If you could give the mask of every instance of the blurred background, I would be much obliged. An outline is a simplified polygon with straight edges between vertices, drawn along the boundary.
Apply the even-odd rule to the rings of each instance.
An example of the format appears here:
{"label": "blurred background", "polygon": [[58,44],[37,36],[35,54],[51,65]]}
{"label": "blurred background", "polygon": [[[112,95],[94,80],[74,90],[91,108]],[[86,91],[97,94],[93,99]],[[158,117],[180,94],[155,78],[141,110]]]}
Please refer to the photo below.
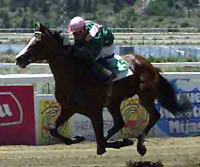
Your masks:
{"label": "blurred background", "polygon": [[36,0],[0,0],[0,28],[34,28],[34,22],[38,21],[42,22],[52,28],[57,28],[63,24],[67,23],[72,17],[79,15],[84,17],[104,24],[109,27],[126,28],[134,27],[135,28],[147,28],[145,27],[156,28],[160,27],[169,28],[175,28],[195,27],[199,28],[200,26],[199,17],[200,19],[200,11],[199,0],[129,0],[72,0],[42,0],[44,1]]}
{"label": "blurred background", "polygon": [[121,55],[129,53],[136,53],[151,59],[151,61],[180,61],[199,61],[200,51],[199,45],[200,43],[200,0],[113,0],[58,0],[0,0],[0,62],[15,62],[14,57],[26,44],[33,34],[35,22],[41,22],[53,30],[57,30],[62,31],[67,43],[73,43],[73,38],[66,33],[66,28],[69,22],[69,20],[75,16],[81,16],[88,20],[91,20],[107,26],[115,35],[115,41],[117,45],[116,52]]}

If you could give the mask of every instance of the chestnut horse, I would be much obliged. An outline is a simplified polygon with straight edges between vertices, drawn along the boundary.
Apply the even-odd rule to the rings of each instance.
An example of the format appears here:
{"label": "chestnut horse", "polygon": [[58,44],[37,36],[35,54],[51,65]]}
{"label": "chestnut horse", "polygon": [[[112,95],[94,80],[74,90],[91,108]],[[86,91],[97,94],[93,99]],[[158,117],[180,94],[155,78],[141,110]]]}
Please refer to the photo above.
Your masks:
{"label": "chestnut horse", "polygon": [[[51,31],[44,25],[40,24],[35,34],[24,49],[16,56],[16,63],[20,68],[25,68],[28,64],[42,60],[46,60],[49,64],[51,70],[54,76],[55,84],[55,96],[57,101],[61,107],[61,111],[54,124],[50,125],[50,134],[67,144],[71,144],[79,142],[83,139],[81,138],[67,138],[58,133],[58,128],[73,115],[76,113],[82,114],[90,118],[94,129],[97,145],[97,154],[101,155],[106,151],[106,147],[108,147],[107,140],[121,129],[124,127],[124,122],[120,112],[120,104],[125,99],[133,96],[138,95],[141,105],[143,105],[149,114],[149,123],[138,137],[137,150],[140,155],[145,155],[147,149],[144,144],[144,140],[149,131],[156,123],[160,118],[160,114],[157,110],[154,103],[156,98],[160,104],[174,115],[184,115],[190,110],[190,102],[186,100],[183,102],[178,101],[174,89],[170,84],[148,60],[138,55],[130,54],[122,57],[129,63],[130,67],[134,74],[128,77],[115,81],[112,85],[112,93],[108,98],[107,93],[110,85],[103,84],[99,82],[89,68],[82,63],[79,59],[74,56],[70,46],[64,47],[63,40],[59,34]],[[106,138],[104,137],[103,126],[103,118],[102,113],[103,107],[107,107],[113,118],[114,126],[109,130]]]}

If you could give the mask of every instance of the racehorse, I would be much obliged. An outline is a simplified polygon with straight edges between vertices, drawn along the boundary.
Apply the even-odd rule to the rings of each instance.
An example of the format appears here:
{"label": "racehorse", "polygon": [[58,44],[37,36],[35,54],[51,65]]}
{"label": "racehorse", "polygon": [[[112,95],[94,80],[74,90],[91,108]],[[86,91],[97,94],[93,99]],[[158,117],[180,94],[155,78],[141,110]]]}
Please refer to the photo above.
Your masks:
{"label": "racehorse", "polygon": [[[176,92],[171,85],[149,61],[143,57],[135,54],[124,55],[123,58],[129,63],[130,67],[134,74],[116,81],[112,85],[112,93],[108,98],[107,93],[110,89],[110,85],[99,82],[89,68],[76,57],[75,57],[70,45],[64,46],[63,43],[63,39],[57,32],[53,32],[43,25],[39,24],[38,28],[26,47],[16,56],[16,63],[20,68],[25,68],[28,64],[42,60],[46,60],[49,64],[51,70],[54,76],[55,84],[55,96],[57,101],[61,107],[61,110],[54,123],[49,127],[50,134],[66,144],[72,144],[82,141],[82,138],[67,138],[58,133],[57,129],[75,113],[80,113],[90,118],[94,129],[97,145],[97,154],[101,155],[106,152],[107,140],[125,126],[120,110],[120,104],[125,99],[133,96],[138,95],[141,104],[149,114],[149,121],[147,125],[138,137],[137,150],[140,155],[145,155],[147,150],[144,144],[144,140],[149,131],[156,123],[160,118],[160,114],[157,110],[154,103],[156,98],[160,104],[174,115],[176,116],[185,115],[190,111],[190,102],[186,99],[183,101],[177,100]],[[113,118],[114,126],[108,131],[108,135],[104,138],[103,127],[103,118],[102,113],[103,107],[107,107]]]}

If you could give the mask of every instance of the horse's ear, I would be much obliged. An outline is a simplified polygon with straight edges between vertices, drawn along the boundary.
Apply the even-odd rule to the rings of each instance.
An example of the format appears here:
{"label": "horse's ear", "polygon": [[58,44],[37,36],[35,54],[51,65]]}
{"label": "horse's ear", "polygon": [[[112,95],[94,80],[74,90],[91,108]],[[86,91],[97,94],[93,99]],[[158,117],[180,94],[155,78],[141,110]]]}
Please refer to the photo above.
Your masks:
{"label": "horse's ear", "polygon": [[41,23],[37,23],[39,22],[35,23],[36,29],[36,31],[39,31],[43,33],[44,34],[45,34],[50,31],[48,28]]}
{"label": "horse's ear", "polygon": [[35,26],[36,31],[39,31],[40,29],[40,24],[41,23],[37,22],[36,21]]}
{"label": "horse's ear", "polygon": [[44,34],[46,34],[47,30],[46,32],[47,29],[44,25],[40,23],[40,31]]}

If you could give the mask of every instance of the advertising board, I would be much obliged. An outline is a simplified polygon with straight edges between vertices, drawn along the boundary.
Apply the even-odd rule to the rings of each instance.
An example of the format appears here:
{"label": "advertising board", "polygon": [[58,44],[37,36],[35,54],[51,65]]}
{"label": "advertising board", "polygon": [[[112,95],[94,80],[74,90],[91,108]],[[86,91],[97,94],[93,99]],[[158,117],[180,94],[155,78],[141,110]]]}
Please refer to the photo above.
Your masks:
{"label": "advertising board", "polygon": [[175,87],[178,97],[179,100],[181,100],[181,95],[186,95],[192,104],[191,118],[183,117],[185,118],[176,118],[166,110],[161,107],[157,104],[157,108],[161,114],[161,118],[154,128],[153,132],[155,137],[163,137],[167,136],[176,137],[180,137],[193,136],[200,135],[200,79],[196,78],[183,78],[179,79],[178,77],[172,77],[174,78],[170,80],[171,84]]}
{"label": "advertising board", "polygon": [[0,145],[24,144],[30,145],[34,145],[35,143],[35,125],[34,104],[34,95],[33,86],[0,86],[0,140]]}
{"label": "advertising board", "polygon": [[[57,102],[56,101],[54,96],[52,95],[46,95],[42,96],[36,96],[36,128],[36,135],[37,133],[36,141],[37,145],[40,145],[57,143],[60,141],[58,141],[50,135],[49,130],[48,132],[49,127],[54,121],[56,117],[60,110]],[[59,132],[63,135],[67,137],[71,137],[71,123],[70,118],[66,123],[59,128]]]}
{"label": "advertising board", "polygon": [[[187,76],[185,77],[181,75],[171,75],[166,77],[167,78],[176,91],[179,102],[185,99],[182,99],[182,95],[186,96],[192,104],[191,118],[182,117],[184,118],[176,118],[168,111],[162,107],[156,101],[156,107],[161,115],[161,119],[157,123],[151,130],[148,135],[150,137],[180,137],[193,136],[200,135],[200,80],[197,76],[195,78]],[[125,123],[125,127],[116,135],[112,139],[128,137],[137,137],[138,135],[144,128],[147,125],[149,117],[148,114],[142,106],[141,106],[137,97],[134,97],[129,99],[124,100],[121,105],[121,113],[123,116]],[[81,134],[88,140],[93,141],[95,140],[93,129],[91,122],[87,117],[77,114],[76,114],[68,121],[67,128],[64,126],[66,131],[64,134],[70,137]],[[106,136],[107,131],[112,127],[113,121],[111,116],[105,108],[103,113],[104,123],[104,132]],[[55,100],[53,96],[51,100]],[[43,96],[43,101],[45,98]],[[53,115],[50,111],[49,113]]]}
{"label": "advertising board", "polygon": [[[37,110],[36,116],[37,120],[36,122],[37,126],[36,130],[37,138],[37,144],[40,145],[57,143],[59,142],[50,135],[48,131],[49,126],[53,123],[59,111],[59,108],[54,96],[52,95],[42,95],[44,96],[38,95],[40,96],[36,96],[36,112]],[[143,130],[145,126],[148,122],[148,115],[142,106],[141,106],[137,97],[132,97],[134,98],[125,99],[121,105],[121,111],[124,118],[125,124],[126,124],[122,131],[121,131],[110,139],[114,139],[128,137],[135,137]],[[75,114],[61,127],[59,128],[59,132],[63,135],[67,137],[72,137],[78,135],[84,136],[87,141],[95,141],[95,136],[92,124],[89,118],[85,116],[79,114]],[[107,132],[113,125],[113,119],[105,107],[103,111],[104,125],[104,135],[106,136]]]}

